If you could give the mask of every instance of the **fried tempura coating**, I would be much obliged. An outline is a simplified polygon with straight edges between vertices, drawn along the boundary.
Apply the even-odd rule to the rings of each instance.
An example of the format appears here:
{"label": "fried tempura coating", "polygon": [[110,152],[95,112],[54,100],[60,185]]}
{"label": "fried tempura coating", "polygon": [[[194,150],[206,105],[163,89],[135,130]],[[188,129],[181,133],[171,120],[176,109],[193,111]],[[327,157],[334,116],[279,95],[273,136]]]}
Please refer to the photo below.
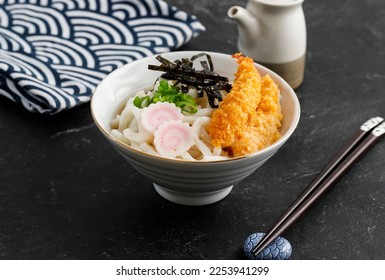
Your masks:
{"label": "fried tempura coating", "polygon": [[239,64],[232,89],[220,104],[219,108],[214,112],[210,123],[207,128],[207,130],[212,140],[212,144],[230,150],[234,157],[249,154],[257,151],[277,141],[281,136],[279,130],[282,118],[281,109],[279,101],[279,89],[277,85],[268,74],[262,78],[255,67],[251,58],[237,54],[233,56],[237,59]]}
{"label": "fried tempura coating", "polygon": [[212,119],[207,128],[208,132],[212,139],[213,146],[229,147],[238,139],[240,134],[247,129],[248,122],[260,101],[260,91],[261,79],[260,75],[254,66],[252,59],[238,55],[235,56],[239,64],[237,72],[235,75],[235,80],[232,86],[232,90],[228,93],[220,104],[218,109],[213,114]]}

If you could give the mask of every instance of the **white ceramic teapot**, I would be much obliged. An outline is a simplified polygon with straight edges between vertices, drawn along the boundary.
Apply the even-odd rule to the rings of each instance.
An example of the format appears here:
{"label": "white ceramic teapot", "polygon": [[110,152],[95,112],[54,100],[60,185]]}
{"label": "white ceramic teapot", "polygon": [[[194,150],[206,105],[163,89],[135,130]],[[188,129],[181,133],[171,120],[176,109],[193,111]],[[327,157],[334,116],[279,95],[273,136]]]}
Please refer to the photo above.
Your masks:
{"label": "white ceramic teapot", "polygon": [[257,62],[269,68],[284,78],[293,88],[297,88],[301,84],[303,80],[305,64],[306,44],[306,26],[305,19],[302,7],[303,0],[250,0],[245,8],[234,6],[228,10],[228,16],[238,22],[238,48],[243,54],[253,58]]}

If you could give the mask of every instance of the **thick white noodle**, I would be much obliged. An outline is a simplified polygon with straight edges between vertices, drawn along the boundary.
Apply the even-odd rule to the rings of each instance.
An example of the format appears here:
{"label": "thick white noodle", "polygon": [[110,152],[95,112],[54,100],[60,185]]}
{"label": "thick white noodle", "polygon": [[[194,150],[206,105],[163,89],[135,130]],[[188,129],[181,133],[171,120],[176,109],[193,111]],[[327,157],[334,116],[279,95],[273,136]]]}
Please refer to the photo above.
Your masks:
{"label": "thick white noodle", "polygon": [[141,150],[140,145],[140,143],[133,141],[131,141],[131,145],[132,147],[137,149],[140,150]]}
{"label": "thick white noodle", "polygon": [[[148,95],[153,96],[152,92],[139,91],[136,95],[128,100],[121,114],[116,116],[111,122],[111,134],[121,141],[128,144],[134,148],[150,154],[159,156],[159,154],[152,143],[153,135],[145,130],[142,126],[140,119],[142,110],[135,106],[133,103],[135,96],[143,96]],[[221,147],[214,147],[211,143],[211,139],[205,128],[209,123],[211,119],[210,117],[215,109],[208,107],[200,108],[196,114],[192,115],[184,115],[183,121],[189,123],[192,129],[194,137],[194,144],[188,151],[177,157],[179,159],[195,161],[198,160],[208,160],[206,161],[228,159],[228,157],[223,155],[224,153]]]}
{"label": "thick white noodle", "polygon": [[138,123],[137,119],[135,117],[131,122],[128,128],[129,128],[133,131],[137,131],[139,130]]}
{"label": "thick white noodle", "polygon": [[183,121],[187,122],[191,125],[192,124],[199,118],[204,116],[209,117],[211,116],[214,110],[215,109],[209,108],[200,108],[196,114],[192,115],[185,115]]}
{"label": "thick white noodle", "polygon": [[147,143],[149,142],[144,142],[140,144],[140,149],[143,151],[153,155],[158,155],[159,157],[159,153],[157,153],[153,146],[149,144]]}
{"label": "thick white noodle", "polygon": [[201,118],[197,118],[195,122],[193,123],[192,128],[195,139],[195,144],[204,156],[205,155],[212,156],[212,153],[209,147],[200,139],[201,131],[202,127],[206,126],[210,122],[210,118],[208,117],[199,117]]}
{"label": "thick white noodle", "polygon": [[137,132],[133,131],[129,128],[127,128],[123,130],[123,135],[128,139],[133,142],[139,142],[137,143],[147,142],[152,136],[152,134],[148,132],[145,131],[141,132]]}
{"label": "thick white noodle", "polygon": [[[206,143],[212,143],[211,142],[211,138],[208,133],[206,129],[201,129],[200,132],[200,139]],[[210,144],[210,148],[212,145]]]}
{"label": "thick white noodle", "polygon": [[210,117],[214,111],[216,109],[214,109],[210,107],[208,108],[203,108],[199,109],[197,113],[195,114],[194,115],[194,116],[199,117],[206,116]]}
{"label": "thick white noodle", "polygon": [[126,105],[126,106],[122,112],[119,118],[119,124],[118,129],[122,131],[124,129],[128,127],[130,122],[131,122],[134,117],[134,115],[130,107]]}
{"label": "thick white noodle", "polygon": [[142,109],[140,109],[131,103],[129,104],[128,104],[126,108],[128,107],[131,112],[132,112],[135,117],[134,118],[136,119],[138,127],[138,132],[142,132],[145,131],[141,124],[140,120],[141,110]]}
{"label": "thick white noodle", "polygon": [[125,137],[124,136],[119,130],[116,129],[112,129],[114,130],[111,130],[111,134],[118,139],[123,142],[129,145],[130,145],[130,141]]}
{"label": "thick white noodle", "polygon": [[206,154],[203,158],[203,160],[212,161],[218,160],[222,160],[229,159],[229,157],[225,156],[206,156]]}
{"label": "thick white noodle", "polygon": [[130,98],[128,102],[133,103],[133,101],[136,96],[141,97],[143,97],[147,95],[145,91],[143,90],[141,90],[137,92],[133,98]]}
{"label": "thick white noodle", "polygon": [[213,150],[213,156],[220,156],[222,152],[222,148],[220,147],[214,147]]}
{"label": "thick white noodle", "polygon": [[118,129],[119,125],[119,121],[120,115],[117,115],[116,118],[112,119],[110,123],[111,128],[114,129]]}

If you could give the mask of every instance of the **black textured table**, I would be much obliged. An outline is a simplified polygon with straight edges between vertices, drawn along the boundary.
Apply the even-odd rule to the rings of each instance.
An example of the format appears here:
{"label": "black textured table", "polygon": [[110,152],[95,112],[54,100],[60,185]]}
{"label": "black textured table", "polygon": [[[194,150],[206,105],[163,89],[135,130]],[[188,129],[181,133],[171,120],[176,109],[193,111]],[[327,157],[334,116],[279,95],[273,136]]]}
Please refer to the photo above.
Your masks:
{"label": "black textured table", "polygon": [[[359,126],[371,116],[385,116],[385,18],[385,2],[381,0],[366,1],[354,0],[306,0],[303,5],[307,23],[308,41],[304,84],[296,90],[302,109],[300,123],[294,134],[279,152],[253,174],[235,187],[228,197],[212,205],[200,207],[181,206],[167,201],[156,193],[151,182],[132,168],[109,144],[94,125],[88,104],[51,117],[32,114],[4,98],[0,98],[0,259],[243,259],[242,243],[249,234],[258,231],[266,231]],[[318,202],[283,234],[293,245],[292,259],[385,259],[385,140],[376,146]],[[174,0],[169,2],[198,17],[208,30],[182,48],[185,50],[205,50],[229,53],[236,52],[237,27],[235,23],[227,18],[227,9],[235,4],[245,6],[246,1],[190,1]]]}

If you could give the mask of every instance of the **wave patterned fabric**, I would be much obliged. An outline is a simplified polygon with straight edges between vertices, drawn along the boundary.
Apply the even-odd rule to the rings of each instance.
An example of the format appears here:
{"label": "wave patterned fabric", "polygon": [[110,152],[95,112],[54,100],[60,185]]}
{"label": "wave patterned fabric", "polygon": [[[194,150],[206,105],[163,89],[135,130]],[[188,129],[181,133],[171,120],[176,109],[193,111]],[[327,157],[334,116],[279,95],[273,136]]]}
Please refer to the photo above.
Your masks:
{"label": "wave patterned fabric", "polygon": [[147,56],[177,49],[204,30],[204,26],[193,16],[172,6],[161,0],[0,0],[0,94],[22,105],[30,111],[46,114],[53,114],[89,101],[95,86],[110,72],[122,65]]}

